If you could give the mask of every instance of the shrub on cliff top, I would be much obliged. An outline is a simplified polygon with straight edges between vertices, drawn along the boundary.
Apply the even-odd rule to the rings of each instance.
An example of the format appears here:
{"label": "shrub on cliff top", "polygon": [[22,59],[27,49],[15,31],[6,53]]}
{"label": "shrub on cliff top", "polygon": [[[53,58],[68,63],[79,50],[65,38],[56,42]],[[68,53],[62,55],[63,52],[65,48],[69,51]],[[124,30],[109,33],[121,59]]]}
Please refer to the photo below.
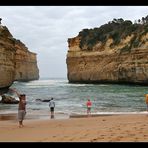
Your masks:
{"label": "shrub on cliff top", "polygon": [[92,50],[93,46],[99,42],[101,42],[104,44],[107,40],[108,38],[112,38],[113,40],[113,44],[112,42],[111,46],[117,45],[120,43],[121,39],[125,39],[128,36],[132,34],[136,35],[131,39],[130,43],[131,45],[127,48],[138,47],[139,45],[140,39],[142,35],[146,34],[148,31],[148,16],[144,17],[146,18],[142,17],[143,18],[139,21],[138,22],[140,23],[134,23],[134,24],[129,20],[125,20],[125,22],[122,18],[118,19],[114,19],[106,24],[103,25],[98,28],[90,29],[83,29],[81,32],[80,31],[78,36],[81,37],[80,46],[81,49],[83,49],[83,47],[88,47],[84,50]]}

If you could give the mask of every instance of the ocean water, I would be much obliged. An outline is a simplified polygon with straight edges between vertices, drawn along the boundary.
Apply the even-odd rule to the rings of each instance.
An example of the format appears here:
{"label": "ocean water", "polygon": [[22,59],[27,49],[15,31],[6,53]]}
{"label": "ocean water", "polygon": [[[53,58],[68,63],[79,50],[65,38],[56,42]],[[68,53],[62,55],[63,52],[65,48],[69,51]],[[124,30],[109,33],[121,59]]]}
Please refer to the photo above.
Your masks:
{"label": "ocean water", "polygon": [[[15,82],[10,88],[15,88],[21,93],[25,93],[27,98],[27,115],[32,115],[40,117],[44,116],[49,115],[49,109],[48,102],[44,102],[36,101],[36,99],[49,99],[53,97],[56,105],[55,109],[55,113],[60,114],[65,114],[69,115],[74,113],[81,114],[86,114],[86,102],[89,98],[92,102],[92,113],[99,113],[103,114],[114,113],[135,113],[145,112],[146,110],[145,97],[145,93],[148,93],[148,86],[130,85],[107,84],[74,84],[68,83],[68,79],[57,78],[55,79],[48,78],[27,82]],[[17,113],[18,104],[0,104],[0,114],[5,113]],[[10,94],[9,93],[5,95],[10,95],[18,100],[16,94]]]}

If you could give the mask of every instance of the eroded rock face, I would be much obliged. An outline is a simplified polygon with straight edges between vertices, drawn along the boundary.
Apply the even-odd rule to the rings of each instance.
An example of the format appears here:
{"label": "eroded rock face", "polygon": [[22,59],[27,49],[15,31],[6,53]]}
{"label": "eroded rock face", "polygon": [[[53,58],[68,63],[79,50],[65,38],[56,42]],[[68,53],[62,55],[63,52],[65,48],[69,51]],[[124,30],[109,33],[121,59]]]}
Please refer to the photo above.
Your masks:
{"label": "eroded rock face", "polygon": [[[133,83],[144,84],[148,85],[148,44],[147,42],[143,42],[140,47],[136,48],[132,48],[130,51],[126,50],[123,52],[119,51],[119,48],[121,48],[126,45],[130,44],[130,40],[132,39],[132,35],[130,36],[129,36],[123,40],[121,40],[119,44],[111,48],[110,45],[112,43],[111,39],[108,39],[105,44],[102,45],[101,42],[97,44],[93,47],[91,51],[90,50],[88,51],[83,48],[88,48],[86,47],[80,48],[80,44],[81,38],[78,36],[74,38],[68,39],[68,44],[69,48],[66,61],[67,63],[67,71],[68,71],[67,75],[69,82],[76,83],[76,82],[83,83]],[[148,33],[142,37],[141,38],[141,39],[148,40]]]}
{"label": "eroded rock face", "polygon": [[14,41],[11,34],[10,34],[9,30],[5,27],[1,26],[0,29],[0,88],[2,88],[9,87],[13,82],[15,78],[15,56],[16,50],[14,46]]}
{"label": "eroded rock face", "polygon": [[7,88],[12,85],[12,83],[16,80],[20,81],[24,80],[26,81],[39,79],[39,70],[37,66],[36,54],[29,51],[27,47],[20,41],[15,39],[9,31],[7,27],[5,26],[0,25],[0,89],[1,89]]}
{"label": "eroded rock face", "polygon": [[37,66],[36,54],[29,51],[22,42],[18,41],[16,41],[15,48],[16,48],[15,61],[15,80],[20,81],[24,81],[35,80],[39,79],[39,70]]}

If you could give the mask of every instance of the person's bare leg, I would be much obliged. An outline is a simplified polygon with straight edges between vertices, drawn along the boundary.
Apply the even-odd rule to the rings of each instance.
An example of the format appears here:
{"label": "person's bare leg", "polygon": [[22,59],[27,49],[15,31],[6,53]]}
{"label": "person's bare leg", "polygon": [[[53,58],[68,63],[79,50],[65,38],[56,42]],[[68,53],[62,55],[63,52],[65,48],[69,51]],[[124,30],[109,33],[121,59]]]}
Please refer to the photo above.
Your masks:
{"label": "person's bare leg", "polygon": [[20,127],[24,126],[22,125],[22,121],[19,121],[19,127]]}
{"label": "person's bare leg", "polygon": [[87,110],[87,117],[89,117],[89,110]]}
{"label": "person's bare leg", "polygon": [[23,123],[23,119],[22,122],[22,127],[24,127]]}

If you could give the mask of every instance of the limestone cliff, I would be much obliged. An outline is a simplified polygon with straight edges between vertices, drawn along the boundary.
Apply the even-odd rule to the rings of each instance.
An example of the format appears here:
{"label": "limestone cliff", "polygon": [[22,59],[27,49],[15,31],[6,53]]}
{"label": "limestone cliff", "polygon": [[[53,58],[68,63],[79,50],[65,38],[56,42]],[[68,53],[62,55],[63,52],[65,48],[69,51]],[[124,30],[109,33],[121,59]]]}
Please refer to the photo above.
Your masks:
{"label": "limestone cliff", "polygon": [[36,54],[29,51],[27,47],[20,41],[14,38],[13,37],[6,26],[4,26],[0,25],[0,89],[7,88],[12,85],[12,84],[15,80],[19,81],[23,81],[34,80],[39,78],[39,70],[37,66]]}
{"label": "limestone cliff", "polygon": [[36,54],[29,51],[25,45],[21,42],[18,39],[15,43],[16,52],[15,55],[15,80],[20,81],[26,81],[39,79],[39,70],[37,66]]}
{"label": "limestone cliff", "polygon": [[138,23],[134,24],[130,21],[126,21],[119,19],[120,20],[115,20],[107,24],[103,25],[99,28],[90,29],[85,29],[79,33],[79,35],[73,38],[68,39],[68,44],[69,48],[66,61],[67,63],[67,69],[68,73],[67,75],[69,82],[76,83],[76,82],[83,83],[124,83],[143,84],[148,85],[148,25],[148,20],[143,23]]}

